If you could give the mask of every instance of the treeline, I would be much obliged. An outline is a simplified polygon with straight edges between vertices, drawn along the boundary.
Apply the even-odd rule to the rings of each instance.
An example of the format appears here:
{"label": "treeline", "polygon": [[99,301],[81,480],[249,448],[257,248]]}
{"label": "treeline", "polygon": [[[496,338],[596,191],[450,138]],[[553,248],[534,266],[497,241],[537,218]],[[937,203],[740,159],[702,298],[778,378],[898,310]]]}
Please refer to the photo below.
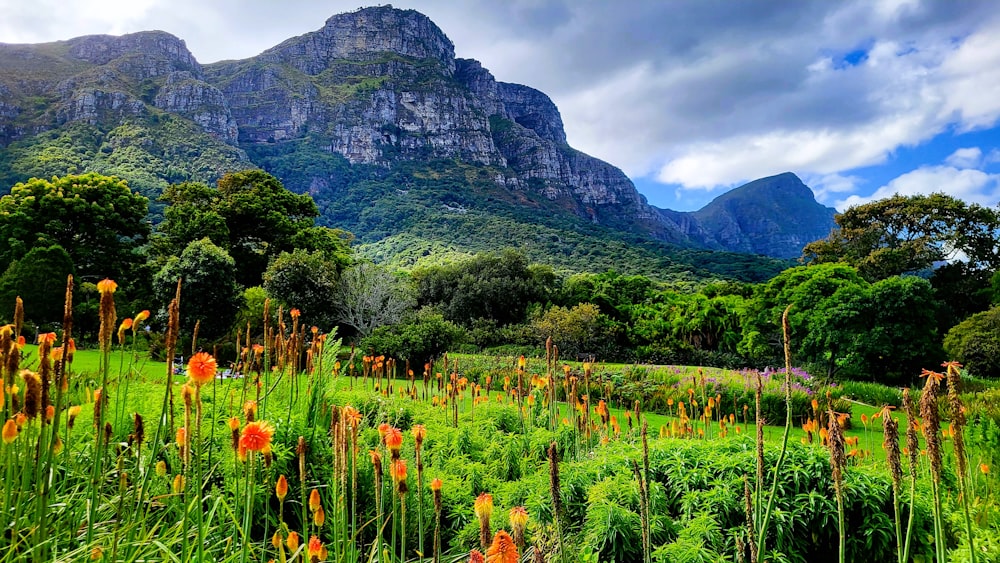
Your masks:
{"label": "treeline", "polygon": [[182,279],[181,314],[189,340],[197,322],[199,343],[235,357],[236,333],[259,333],[267,300],[275,326],[295,309],[301,326],[337,332],[363,350],[394,356],[416,368],[447,350],[537,355],[550,337],[566,359],[708,365],[734,368],[782,365],[780,315],[789,306],[794,363],[826,377],[903,382],[947,358],[966,362],[977,375],[1000,376],[999,312],[989,309],[997,293],[997,212],[940,195],[897,197],[854,208],[838,217],[839,228],[828,238],[805,247],[805,265],[787,269],[761,284],[717,279],[700,283],[668,281],[614,272],[574,273],[533,262],[518,250],[497,250],[403,272],[368,263],[353,252],[351,233],[314,224],[319,212],[311,197],[288,192],[277,179],[260,170],[226,174],[215,186],[186,182],[168,187],[160,199],[164,220],[155,226],[147,222],[149,202],[119,179],[91,174],[25,182],[0,199],[0,259],[8,266],[0,278],[0,320],[11,320],[16,297],[23,298],[28,322],[41,332],[62,320],[62,287],[66,274],[76,275],[76,335],[85,340],[96,335],[97,281],[110,276],[119,282],[120,317],[152,309],[145,341],[157,352],[167,304]]}

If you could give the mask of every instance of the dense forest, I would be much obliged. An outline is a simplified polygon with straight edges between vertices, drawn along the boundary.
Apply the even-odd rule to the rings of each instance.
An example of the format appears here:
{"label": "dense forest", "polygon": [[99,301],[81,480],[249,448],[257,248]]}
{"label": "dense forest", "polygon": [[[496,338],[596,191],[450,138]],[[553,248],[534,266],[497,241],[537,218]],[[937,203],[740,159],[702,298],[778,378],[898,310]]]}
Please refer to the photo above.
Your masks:
{"label": "dense forest", "polygon": [[[706,267],[678,275],[677,265],[644,275],[614,271],[584,271],[500,247],[473,255],[425,250],[419,265],[375,264],[356,251],[357,242],[347,229],[315,225],[320,209],[309,195],[292,193],[267,172],[252,170],[227,174],[214,186],[186,182],[169,186],[156,204],[158,223],[149,221],[150,201],[117,178],[90,174],[19,183],[0,202],[1,260],[8,265],[0,280],[0,320],[10,320],[17,296],[29,304],[26,321],[40,332],[62,318],[60,292],[49,282],[73,273],[80,284],[76,303],[77,333],[83,340],[96,339],[97,282],[107,276],[118,280],[125,308],[153,310],[146,335],[153,352],[162,340],[167,305],[181,279],[187,333],[197,324],[201,343],[214,345],[223,358],[235,356],[236,334],[261,324],[265,302],[300,312],[303,324],[338,332],[362,348],[420,364],[447,350],[538,355],[550,336],[566,358],[591,357],[609,361],[761,368],[781,364],[780,317],[788,305],[796,362],[827,378],[905,382],[947,357],[965,362],[974,374],[1000,376],[994,302],[1000,295],[996,238],[1000,222],[996,211],[943,195],[895,197],[853,208],[837,217],[838,227],[827,239],[808,244],[799,265],[787,264],[755,282],[728,275],[719,265],[735,255],[701,252]],[[358,209],[355,221],[366,221],[365,210]],[[475,225],[456,224],[445,227],[475,229]]]}

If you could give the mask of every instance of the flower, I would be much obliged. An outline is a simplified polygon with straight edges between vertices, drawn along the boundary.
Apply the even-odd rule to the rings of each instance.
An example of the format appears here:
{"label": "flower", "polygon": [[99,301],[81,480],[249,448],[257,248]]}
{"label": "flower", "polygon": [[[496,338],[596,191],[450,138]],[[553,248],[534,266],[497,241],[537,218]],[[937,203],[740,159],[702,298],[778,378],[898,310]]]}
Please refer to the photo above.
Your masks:
{"label": "flower", "polygon": [[442,487],[443,483],[442,482],[439,478],[436,478],[431,481],[430,486],[431,490],[434,491],[440,491]]}
{"label": "flower", "polygon": [[314,525],[318,527],[322,527],[325,522],[325,512],[321,505],[313,513],[313,521]]}
{"label": "flower", "polygon": [[476,517],[481,521],[485,519],[488,520],[492,514],[493,506],[493,499],[491,494],[487,493],[481,493],[476,499],[474,503],[474,509]]}
{"label": "flower", "polygon": [[283,502],[287,495],[288,491],[288,483],[286,478],[282,473],[279,477],[276,483],[275,488],[276,495],[279,499],[279,501]]}
{"label": "flower", "polygon": [[217,368],[217,363],[215,358],[211,355],[205,352],[199,352],[190,358],[187,368],[188,375],[193,382],[198,386],[203,385],[213,380],[215,376]]}
{"label": "flower", "polygon": [[394,460],[390,467],[390,472],[392,477],[397,484],[406,481],[407,473],[407,466],[405,460],[401,459]]}
{"label": "flower", "polygon": [[133,324],[133,320],[131,318],[127,318],[122,321],[119,327],[117,333],[119,344],[123,344],[126,331],[132,328]]}
{"label": "flower", "polygon": [[509,519],[512,527],[517,528],[521,528],[523,529],[527,522],[528,518],[528,514],[524,506],[515,506],[510,510]]}
{"label": "flower", "polygon": [[227,420],[227,424],[231,431],[235,431],[239,429],[240,423],[239,419],[235,415]]}
{"label": "flower", "polygon": [[174,493],[177,494],[181,493],[184,489],[185,480],[182,474],[178,474],[174,477],[172,488]]}
{"label": "flower", "polygon": [[143,322],[149,318],[150,314],[150,310],[143,310],[135,316],[132,327],[133,331]]}
{"label": "flower", "polygon": [[344,407],[344,416],[350,426],[355,429],[358,427],[362,419],[361,413],[355,408],[352,406],[348,405]]}
{"label": "flower", "polygon": [[242,431],[239,442],[241,447],[251,451],[260,451],[266,453],[270,452],[270,446],[271,440],[274,430],[273,426],[266,422],[262,421],[255,421],[247,424]]}
{"label": "flower", "polygon": [[13,419],[8,419],[4,425],[2,431],[2,439],[5,444],[11,444],[16,438],[18,434],[18,429],[16,424]]}
{"label": "flower", "polygon": [[518,550],[511,537],[505,530],[499,530],[494,537],[493,541],[486,554],[486,559],[487,563],[517,563],[519,559]]}
{"label": "flower", "polygon": [[420,424],[412,426],[411,432],[414,438],[417,449],[418,447],[419,449],[426,435],[426,430],[424,426]]}
{"label": "flower", "polygon": [[929,377],[933,379],[939,383],[945,378],[945,374],[928,370],[927,369],[923,369],[920,377]]}
{"label": "flower", "polygon": [[100,294],[112,294],[116,291],[117,287],[117,282],[107,278],[97,283],[97,288]]}
{"label": "flower", "polygon": [[319,558],[321,557],[324,546],[317,536],[313,535],[310,539],[308,543],[308,555],[310,559],[314,557]]}
{"label": "flower", "polygon": [[179,447],[183,447],[187,445],[187,439],[186,441],[187,433],[186,427],[179,427],[176,431],[176,437],[175,441]]}
{"label": "flower", "polygon": [[290,531],[288,536],[286,540],[286,544],[290,551],[294,552],[298,549],[299,545],[299,537],[296,531]]}
{"label": "flower", "polygon": [[[980,470],[983,475],[988,475],[990,471],[990,469],[989,465],[985,463],[981,463],[979,467]],[[5,428],[5,433],[6,431],[6,426]]]}
{"label": "flower", "polygon": [[321,502],[320,495],[318,489],[312,489],[310,493],[309,502],[309,507],[312,512],[315,512],[321,508]]}
{"label": "flower", "polygon": [[470,553],[469,563],[486,563],[483,554],[477,549],[473,549]]}
{"label": "flower", "polygon": [[401,447],[403,438],[402,433],[400,430],[394,427],[389,427],[385,435],[385,442],[386,446],[390,451],[398,453]]}
{"label": "flower", "polygon": [[167,467],[165,461],[161,460],[156,463],[155,470],[157,476],[161,477],[165,476],[167,471]]}

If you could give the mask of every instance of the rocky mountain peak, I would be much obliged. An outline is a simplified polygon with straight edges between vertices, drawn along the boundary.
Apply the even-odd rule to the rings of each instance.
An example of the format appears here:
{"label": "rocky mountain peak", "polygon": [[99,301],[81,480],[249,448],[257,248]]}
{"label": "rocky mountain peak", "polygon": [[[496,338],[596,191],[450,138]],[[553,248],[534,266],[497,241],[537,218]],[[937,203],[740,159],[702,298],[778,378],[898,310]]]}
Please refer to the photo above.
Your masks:
{"label": "rocky mountain peak", "polygon": [[320,30],[290,39],[263,53],[262,59],[288,62],[310,75],[318,74],[339,60],[372,61],[390,54],[421,60],[433,60],[440,64],[440,72],[449,76],[455,72],[454,46],[441,29],[426,16],[413,10],[401,10],[388,6],[364,8],[330,17]]}
{"label": "rocky mountain peak", "polygon": [[[177,71],[191,72],[200,79],[201,67],[189,50],[184,41],[169,33],[161,31],[145,31],[120,36],[94,35],[76,38],[69,41],[69,56],[96,65],[107,65],[118,60],[118,67],[134,77],[142,79],[164,75]],[[136,61],[129,65],[129,60]]]}

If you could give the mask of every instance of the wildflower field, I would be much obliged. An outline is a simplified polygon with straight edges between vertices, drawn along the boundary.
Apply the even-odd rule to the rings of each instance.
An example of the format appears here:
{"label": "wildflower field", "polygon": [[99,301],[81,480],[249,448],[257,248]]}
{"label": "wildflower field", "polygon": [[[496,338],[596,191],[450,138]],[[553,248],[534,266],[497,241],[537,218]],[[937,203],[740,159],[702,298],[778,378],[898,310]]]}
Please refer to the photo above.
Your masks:
{"label": "wildflower field", "polygon": [[[992,469],[1000,460],[996,387],[977,379],[975,392],[962,394],[963,369],[953,362],[926,373],[921,390],[830,386],[791,366],[760,372],[677,366],[611,365],[560,361],[557,342],[549,342],[544,357],[445,355],[423,366],[344,346],[335,336],[301,324],[297,310],[270,315],[266,303],[262,332],[239,334],[236,357],[223,365],[213,351],[199,351],[196,326],[189,349],[179,350],[180,285],[169,309],[165,362],[154,362],[138,342],[147,311],[116,312],[114,281],[101,281],[99,347],[75,351],[72,314],[66,313],[62,329],[28,342],[19,319],[0,329],[0,359],[4,380],[2,415],[3,534],[0,561],[321,561],[389,563],[407,561],[699,562],[704,561],[1000,561],[1000,514]],[[66,311],[72,311],[72,279],[66,291]]]}

